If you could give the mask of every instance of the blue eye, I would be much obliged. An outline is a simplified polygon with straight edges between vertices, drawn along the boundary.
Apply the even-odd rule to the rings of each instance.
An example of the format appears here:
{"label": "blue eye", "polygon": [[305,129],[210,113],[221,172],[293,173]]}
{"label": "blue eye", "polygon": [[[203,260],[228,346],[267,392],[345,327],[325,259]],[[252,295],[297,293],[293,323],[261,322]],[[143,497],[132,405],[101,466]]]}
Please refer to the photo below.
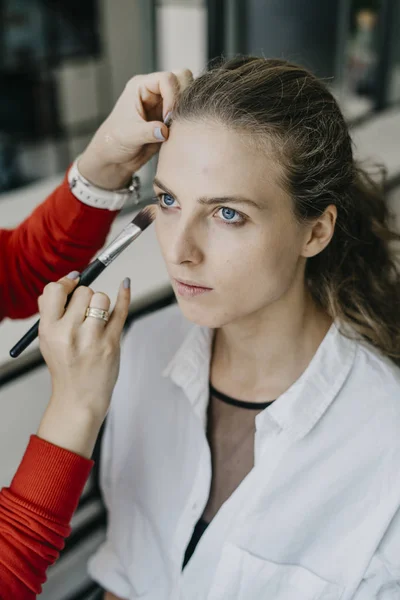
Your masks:
{"label": "blue eye", "polygon": [[220,208],[218,212],[219,212],[221,216],[223,221],[227,223],[238,224],[243,222],[244,220],[242,216],[235,210],[227,207],[223,207],[221,208]]}
{"label": "blue eye", "polygon": [[161,203],[165,206],[169,207],[173,205],[175,201],[173,197],[168,194],[162,194],[160,200],[161,198]]}
{"label": "blue eye", "polygon": [[235,210],[228,208],[222,208],[221,211],[224,218],[224,219],[229,220],[233,220],[236,214],[237,214]]}

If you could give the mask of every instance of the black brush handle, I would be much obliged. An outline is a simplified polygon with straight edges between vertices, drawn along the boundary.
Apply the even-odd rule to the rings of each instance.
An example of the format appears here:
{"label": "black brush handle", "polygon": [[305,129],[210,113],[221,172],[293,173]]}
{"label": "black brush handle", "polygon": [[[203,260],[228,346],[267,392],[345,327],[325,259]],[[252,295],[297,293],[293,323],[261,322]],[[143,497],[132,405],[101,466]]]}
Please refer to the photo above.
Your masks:
{"label": "black brush handle", "polygon": [[[106,267],[106,265],[100,261],[101,260],[96,259],[85,268],[82,272],[77,287],[82,286],[88,286],[96,280],[99,275],[103,272]],[[68,296],[67,305],[70,299],[73,293],[73,292]]]}
{"label": "black brush handle", "polygon": [[[103,271],[107,267],[100,260],[96,259],[86,267],[82,273],[81,273],[79,281],[76,287],[72,293],[67,296],[66,308],[74,292],[77,287],[90,285]],[[40,318],[24,335],[15,345],[10,351],[10,357],[16,358],[38,337]]]}

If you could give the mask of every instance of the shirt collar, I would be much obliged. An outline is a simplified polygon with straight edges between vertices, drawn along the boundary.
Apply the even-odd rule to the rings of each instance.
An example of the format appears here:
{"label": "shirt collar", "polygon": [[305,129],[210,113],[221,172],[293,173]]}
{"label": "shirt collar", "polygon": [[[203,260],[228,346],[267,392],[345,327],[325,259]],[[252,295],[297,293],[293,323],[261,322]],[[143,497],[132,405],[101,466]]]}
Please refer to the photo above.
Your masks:
{"label": "shirt collar", "polygon": [[[262,411],[256,418],[257,431],[271,428],[271,423],[291,439],[300,439],[308,433],[323,415],[339,392],[353,366],[357,346],[355,341],[339,332],[339,325],[335,321],[330,328],[309,365],[300,378],[269,407]],[[214,330],[194,325],[190,330],[180,347],[162,374],[182,388],[204,425],[206,418],[206,408],[208,403],[210,362]]]}
{"label": "shirt collar", "polygon": [[214,331],[215,330],[194,325],[186,336],[182,344],[164,371],[163,376],[168,377],[178,386],[182,388],[186,396],[192,404],[195,411],[202,420],[205,426],[206,414],[206,409],[208,402],[210,361]]}
{"label": "shirt collar", "polygon": [[267,409],[257,416],[257,429],[261,430],[268,426],[268,420],[272,419],[283,433],[293,439],[300,439],[306,436],[330,406],[345,382],[353,366],[357,347],[355,340],[344,335],[339,331],[339,323],[334,322],[327,333],[310,363],[300,378]]}

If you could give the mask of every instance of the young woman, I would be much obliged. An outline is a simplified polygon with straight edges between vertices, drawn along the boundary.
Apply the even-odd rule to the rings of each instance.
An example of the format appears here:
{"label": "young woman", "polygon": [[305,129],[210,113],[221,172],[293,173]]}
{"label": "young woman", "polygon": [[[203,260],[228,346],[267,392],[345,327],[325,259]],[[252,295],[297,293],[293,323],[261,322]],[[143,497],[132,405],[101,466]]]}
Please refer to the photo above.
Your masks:
{"label": "young woman", "polygon": [[306,70],[283,61],[249,57],[227,62],[202,75],[185,90],[176,107],[168,141],[161,149],[154,189],[158,198],[157,235],[179,304],[137,322],[125,338],[121,367],[103,442],[102,484],[109,513],[108,538],[90,562],[90,572],[111,599],[184,600],[339,600],[394,599],[400,595],[400,371],[395,363],[400,357],[399,299],[400,279],[388,244],[400,237],[389,231],[387,209],[378,189],[354,162],[350,135],[336,102],[325,86]]}

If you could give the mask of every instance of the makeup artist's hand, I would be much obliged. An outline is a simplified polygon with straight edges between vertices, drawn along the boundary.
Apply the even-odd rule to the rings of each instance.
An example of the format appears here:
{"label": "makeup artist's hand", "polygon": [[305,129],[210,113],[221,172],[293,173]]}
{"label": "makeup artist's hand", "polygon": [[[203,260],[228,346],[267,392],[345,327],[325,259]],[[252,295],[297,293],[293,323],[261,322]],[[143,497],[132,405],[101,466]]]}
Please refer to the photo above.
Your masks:
{"label": "makeup artist's hand", "polygon": [[66,310],[64,310],[68,294],[75,288],[78,280],[66,277],[55,283],[48,284],[39,300],[40,318],[39,338],[41,351],[49,369],[52,381],[52,396],[38,430],[38,436],[54,444],[90,458],[99,431],[108,409],[113,389],[118,375],[120,356],[120,338],[128,312],[130,300],[130,282],[127,278],[120,287],[115,307],[108,323],[100,319],[84,316],[89,306],[109,311],[111,301],[105,294],[95,293],[89,288],[79,287],[74,294]]}
{"label": "makeup artist's hand", "polygon": [[79,161],[79,171],[93,184],[105,189],[118,189],[124,187],[130,180],[131,175],[146,163],[159,150],[160,144],[168,138],[168,128],[163,121],[172,110],[178,96],[193,79],[192,71],[185,70],[174,72],[161,72],[135,76],[129,81],[111,113],[97,131]]}

